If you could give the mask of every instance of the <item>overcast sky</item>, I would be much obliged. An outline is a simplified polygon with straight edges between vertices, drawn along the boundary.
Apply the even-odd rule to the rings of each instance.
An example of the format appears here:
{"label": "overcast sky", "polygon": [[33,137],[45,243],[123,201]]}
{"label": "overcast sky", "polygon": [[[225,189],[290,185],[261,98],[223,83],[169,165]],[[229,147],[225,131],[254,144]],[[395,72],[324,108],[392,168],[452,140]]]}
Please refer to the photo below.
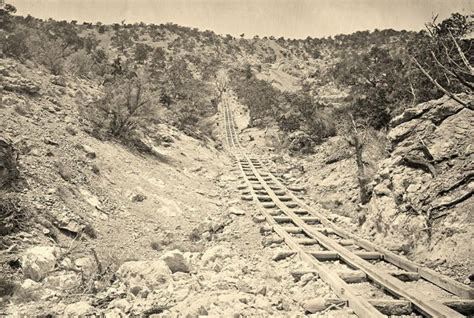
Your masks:
{"label": "overcast sky", "polygon": [[51,18],[59,20],[74,20],[92,22],[114,23],[124,20],[128,23],[139,22],[153,23],[157,24],[171,22],[204,30],[208,29],[220,34],[231,34],[236,36],[242,33],[249,37],[257,34],[261,36],[270,35],[294,38],[319,37],[344,33],[351,33],[358,30],[368,30],[390,28],[398,30],[420,30],[432,16],[439,14],[440,20],[450,16],[453,11],[471,15],[474,11],[474,0],[5,0],[16,7],[20,15],[30,14],[39,18]]}

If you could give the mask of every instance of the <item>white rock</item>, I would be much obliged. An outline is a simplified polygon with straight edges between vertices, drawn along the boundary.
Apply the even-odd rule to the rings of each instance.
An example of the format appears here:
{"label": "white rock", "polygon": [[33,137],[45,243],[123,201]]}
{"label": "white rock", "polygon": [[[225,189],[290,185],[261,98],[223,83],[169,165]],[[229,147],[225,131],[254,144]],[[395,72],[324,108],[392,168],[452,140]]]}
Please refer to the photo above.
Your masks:
{"label": "white rock", "polygon": [[225,246],[221,245],[216,245],[207,250],[206,251],[203,255],[201,259],[204,265],[205,265],[216,260],[217,259],[230,257],[231,253],[229,248]]}
{"label": "white rock", "polygon": [[57,260],[59,256],[60,252],[59,248],[50,246],[38,246],[27,249],[21,260],[22,268],[25,277],[30,278],[35,281],[39,281],[43,279],[48,273],[54,270]]}
{"label": "white rock", "polygon": [[236,207],[230,207],[229,209],[229,213],[240,216],[243,215],[245,215],[245,211],[242,210]]}
{"label": "white rock", "polygon": [[132,307],[130,303],[125,299],[115,299],[109,304],[108,308],[117,308],[121,310],[122,312],[127,313],[129,312]]}
{"label": "white rock", "polygon": [[97,272],[97,265],[95,261],[90,257],[83,257],[76,259],[74,263],[77,268],[82,271],[84,275],[89,276],[91,276]]}
{"label": "white rock", "polygon": [[103,317],[106,318],[124,318],[130,316],[126,314],[121,310],[117,308],[110,309],[112,310],[103,313]]}
{"label": "white rock", "polygon": [[144,297],[148,294],[148,292],[156,288],[165,288],[169,283],[172,280],[171,271],[166,263],[162,260],[156,261],[133,261],[122,264],[117,272],[117,275],[120,280],[125,283],[127,289],[135,295],[138,295]]}
{"label": "white rock", "polygon": [[84,316],[92,314],[94,312],[94,308],[89,304],[86,302],[76,302],[78,303],[73,303],[66,306],[64,313],[64,316],[69,317],[84,317]]}
{"label": "white rock", "polygon": [[313,313],[319,312],[325,310],[328,306],[328,305],[325,299],[321,298],[316,298],[305,301],[302,305],[306,312]]}
{"label": "white rock", "polygon": [[96,158],[96,154],[95,150],[91,147],[87,145],[83,144],[85,145],[82,145],[82,150],[86,153],[86,157],[91,159],[95,159]]}
{"label": "white rock", "polygon": [[40,300],[41,298],[44,294],[44,289],[41,284],[34,281],[30,279],[26,279],[19,288],[15,291],[14,295],[18,300],[22,302],[35,301]]}
{"label": "white rock", "polygon": [[45,286],[51,288],[51,289],[62,290],[67,290],[79,286],[80,283],[79,278],[76,273],[69,273],[65,272],[67,273],[61,273],[46,277],[44,280]]}
{"label": "white rock", "polygon": [[179,272],[183,272],[187,273],[190,271],[190,267],[182,252],[176,249],[176,250],[169,251],[160,257],[160,260],[163,260],[168,266],[172,273]]}

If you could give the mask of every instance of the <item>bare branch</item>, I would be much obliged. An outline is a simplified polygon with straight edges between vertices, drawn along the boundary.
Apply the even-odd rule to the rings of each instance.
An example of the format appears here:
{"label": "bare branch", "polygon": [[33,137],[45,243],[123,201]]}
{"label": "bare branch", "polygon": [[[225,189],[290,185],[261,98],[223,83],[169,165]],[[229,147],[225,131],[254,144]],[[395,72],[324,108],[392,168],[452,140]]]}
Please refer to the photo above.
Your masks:
{"label": "bare branch", "polygon": [[467,103],[463,101],[453,94],[440,85],[436,80],[432,78],[430,74],[423,68],[416,58],[412,56],[412,60],[414,61],[417,66],[428,79],[441,91],[459,103],[464,106],[467,106]]}
{"label": "bare branch", "polygon": [[433,51],[431,51],[431,55],[432,55],[435,61],[443,70],[452,76],[458,79],[461,83],[467,87],[472,90],[474,90],[474,85],[467,81],[461,76],[456,72],[454,70],[450,70],[439,61]]}
{"label": "bare branch", "polygon": [[470,64],[466,57],[462,51],[456,40],[449,29],[448,30],[451,37],[463,62],[468,70],[470,71],[471,75],[474,75],[474,69]]}

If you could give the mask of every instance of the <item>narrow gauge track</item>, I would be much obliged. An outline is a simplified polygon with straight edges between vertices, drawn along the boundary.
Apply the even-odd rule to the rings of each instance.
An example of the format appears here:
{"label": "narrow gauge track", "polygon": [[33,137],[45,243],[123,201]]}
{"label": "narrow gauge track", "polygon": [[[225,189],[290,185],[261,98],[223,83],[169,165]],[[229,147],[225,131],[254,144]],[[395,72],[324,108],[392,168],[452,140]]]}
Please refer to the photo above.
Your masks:
{"label": "narrow gauge track", "polygon": [[[427,268],[422,267],[386,249],[379,247],[344,230],[310,207],[294,194],[302,190],[295,187],[285,187],[281,181],[265,168],[264,161],[247,155],[241,146],[235,128],[235,120],[226,99],[223,103],[224,122],[228,150],[235,156],[236,162],[244,180],[237,188],[243,191],[242,199],[255,202],[259,210],[273,229],[284,241],[291,250],[288,255],[296,253],[315,270],[310,271],[319,276],[360,317],[377,317],[409,315],[419,317],[460,317],[474,315],[474,289]],[[376,298],[365,295],[361,285],[369,285]],[[446,296],[441,299],[425,291],[434,289]]]}

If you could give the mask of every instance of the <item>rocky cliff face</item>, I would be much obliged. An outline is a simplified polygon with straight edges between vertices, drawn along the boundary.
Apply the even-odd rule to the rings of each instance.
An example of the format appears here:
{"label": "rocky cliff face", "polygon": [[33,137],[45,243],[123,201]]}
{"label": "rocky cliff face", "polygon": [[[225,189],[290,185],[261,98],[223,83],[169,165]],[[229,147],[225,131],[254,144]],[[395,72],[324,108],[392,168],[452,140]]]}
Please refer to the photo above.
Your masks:
{"label": "rocky cliff face", "polygon": [[472,97],[462,96],[464,100],[470,99],[469,107],[465,107],[446,97],[420,104],[407,110],[399,116],[393,119],[389,137],[391,144],[391,155],[379,163],[379,169],[374,181],[374,190],[362,230],[372,235],[390,245],[396,242],[394,249],[400,249],[407,253],[412,253],[418,260],[425,261],[429,265],[443,269],[461,267],[465,269],[454,273],[465,279],[468,269],[472,267],[473,210],[474,202],[472,195],[474,191],[474,147],[473,142],[474,120],[473,101]]}

